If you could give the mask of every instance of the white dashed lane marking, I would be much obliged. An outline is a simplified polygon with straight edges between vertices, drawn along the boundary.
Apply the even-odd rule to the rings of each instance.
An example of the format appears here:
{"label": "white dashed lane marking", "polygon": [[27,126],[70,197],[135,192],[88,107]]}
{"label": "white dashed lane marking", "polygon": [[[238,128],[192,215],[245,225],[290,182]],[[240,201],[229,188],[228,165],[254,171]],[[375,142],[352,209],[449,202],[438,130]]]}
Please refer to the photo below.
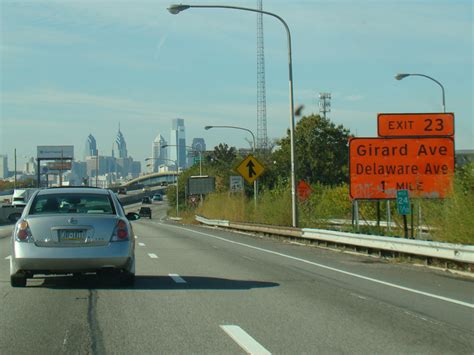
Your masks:
{"label": "white dashed lane marking", "polygon": [[177,274],[169,274],[170,277],[177,283],[185,283],[187,282],[183,279]]}
{"label": "white dashed lane marking", "polygon": [[267,354],[272,354],[260,344],[246,332],[238,326],[234,325],[221,325],[220,327],[248,354],[260,354],[258,355]]}
{"label": "white dashed lane marking", "polygon": [[138,243],[139,246],[143,247],[146,245],[143,243]]}
{"label": "white dashed lane marking", "polygon": [[156,254],[152,253],[148,253],[149,257],[155,259],[159,258],[158,257]]}
{"label": "white dashed lane marking", "polygon": [[7,260],[10,260],[11,259],[11,255],[8,256],[4,258]]}

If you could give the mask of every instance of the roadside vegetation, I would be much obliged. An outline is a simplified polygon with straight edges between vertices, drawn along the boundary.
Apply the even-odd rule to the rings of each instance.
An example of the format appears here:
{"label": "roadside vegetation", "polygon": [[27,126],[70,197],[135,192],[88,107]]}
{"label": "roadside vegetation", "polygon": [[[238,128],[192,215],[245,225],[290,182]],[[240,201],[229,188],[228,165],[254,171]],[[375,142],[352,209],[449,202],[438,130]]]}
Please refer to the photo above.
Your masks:
{"label": "roadside vegetation", "polygon": [[[27,178],[29,179],[19,180],[17,181],[16,186],[18,188],[23,188],[36,187],[36,180],[32,178]],[[15,184],[13,181],[1,180],[0,181],[0,191],[14,190]]]}
{"label": "roadside vegetation", "polygon": [[[347,129],[317,115],[312,115],[300,118],[295,130],[296,162],[305,162],[304,166],[297,166],[297,177],[307,182],[311,187],[311,194],[307,199],[298,201],[300,227],[333,229],[370,234],[404,237],[403,219],[397,212],[395,201],[359,201],[359,228],[353,222],[353,204],[349,197],[348,176],[348,140],[351,135]],[[179,178],[179,215],[186,223],[193,223],[196,214],[215,219],[285,226],[291,226],[291,195],[289,179],[290,163],[290,141],[288,136],[274,142],[267,152],[257,152],[256,157],[265,167],[265,172],[259,179],[259,190],[257,208],[254,203],[252,185],[245,183],[245,191],[238,193],[229,193],[229,180],[231,175],[238,175],[234,169],[246,154],[241,154],[234,148],[221,144],[203,158],[203,175],[216,176],[216,192],[206,196],[202,205],[196,197],[186,197],[185,183],[188,177],[199,174],[199,163],[195,165],[181,174]],[[413,215],[408,218],[409,228],[413,217],[413,238],[465,244],[474,244],[474,164],[469,164],[456,169],[455,182],[452,196],[443,200],[413,199]],[[176,191],[173,185],[167,189],[170,203],[170,215],[175,216]],[[388,214],[395,225],[389,229],[383,226],[383,222],[387,222]],[[369,226],[363,224],[380,219],[382,224]]]}

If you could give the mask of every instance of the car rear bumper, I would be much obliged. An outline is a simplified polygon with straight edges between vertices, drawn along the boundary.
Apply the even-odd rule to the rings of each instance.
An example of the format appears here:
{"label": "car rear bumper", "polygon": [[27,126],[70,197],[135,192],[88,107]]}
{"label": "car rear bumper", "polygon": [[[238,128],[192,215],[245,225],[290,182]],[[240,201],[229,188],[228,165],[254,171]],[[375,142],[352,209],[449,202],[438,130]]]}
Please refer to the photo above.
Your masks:
{"label": "car rear bumper", "polygon": [[32,243],[25,243],[15,242],[12,257],[12,262],[14,269],[10,272],[15,273],[19,271],[29,271],[57,273],[95,271],[107,268],[125,269],[129,267],[133,258],[133,248],[130,242],[112,242],[105,246],[89,247],[38,247]]}

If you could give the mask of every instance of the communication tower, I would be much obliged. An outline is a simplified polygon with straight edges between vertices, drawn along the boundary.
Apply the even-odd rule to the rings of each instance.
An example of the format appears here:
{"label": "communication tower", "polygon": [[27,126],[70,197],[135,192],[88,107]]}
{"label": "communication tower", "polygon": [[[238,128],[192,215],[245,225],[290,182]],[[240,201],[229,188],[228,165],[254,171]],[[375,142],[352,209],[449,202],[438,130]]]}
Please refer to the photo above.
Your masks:
{"label": "communication tower", "polygon": [[330,104],[331,97],[331,93],[319,93],[319,112],[324,114],[323,115],[323,116],[326,120],[326,113],[331,112],[331,102]]}
{"label": "communication tower", "polygon": [[[257,145],[258,149],[264,150],[268,147],[266,110],[266,100],[265,77],[264,43],[263,26],[263,13],[257,13]],[[257,0],[257,8],[262,11],[262,0]]]}

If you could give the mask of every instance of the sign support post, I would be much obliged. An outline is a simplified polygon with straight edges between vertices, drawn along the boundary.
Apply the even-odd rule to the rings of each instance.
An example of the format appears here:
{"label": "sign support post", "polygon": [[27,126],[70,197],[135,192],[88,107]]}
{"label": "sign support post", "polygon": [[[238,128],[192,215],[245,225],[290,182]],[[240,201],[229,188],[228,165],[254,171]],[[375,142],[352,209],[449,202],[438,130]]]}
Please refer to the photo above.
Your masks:
{"label": "sign support post", "polygon": [[385,201],[387,202],[386,206],[387,210],[387,220],[388,232],[391,232],[391,215],[390,204],[390,200]]}
{"label": "sign support post", "polygon": [[356,232],[359,232],[359,219],[358,200],[354,200],[354,216],[355,220]]}
{"label": "sign support post", "polygon": [[404,238],[407,239],[408,239],[408,229],[407,216],[405,215],[403,215],[404,232]]}
{"label": "sign support post", "polygon": [[381,215],[380,200],[377,200],[376,204],[377,220],[377,225],[378,231],[380,234],[380,225]]}

